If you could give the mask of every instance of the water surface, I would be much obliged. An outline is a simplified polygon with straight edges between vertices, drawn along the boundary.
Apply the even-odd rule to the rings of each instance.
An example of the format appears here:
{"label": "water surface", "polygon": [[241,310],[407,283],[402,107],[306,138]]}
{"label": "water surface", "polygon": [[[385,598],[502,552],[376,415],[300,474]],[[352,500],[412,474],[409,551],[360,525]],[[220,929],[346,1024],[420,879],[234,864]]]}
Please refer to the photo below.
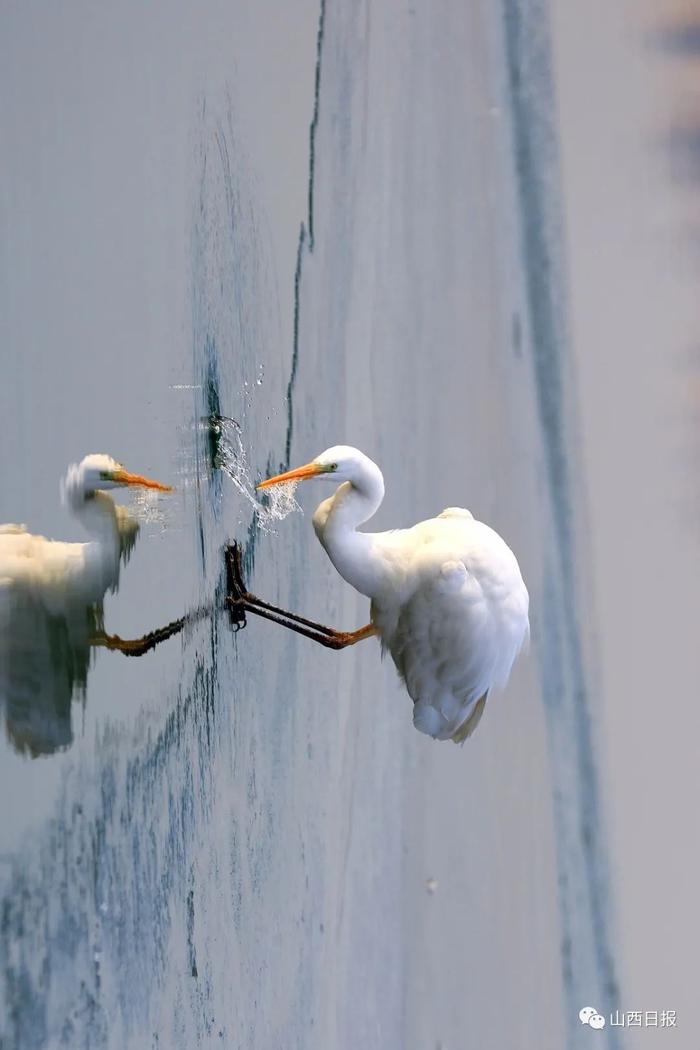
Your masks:
{"label": "water surface", "polygon": [[[36,761],[0,742],[2,796],[1,857],[0,1038],[10,1047],[497,1047],[578,1048],[592,1036],[576,1022],[581,1005],[622,1009],[616,885],[609,864],[610,821],[598,752],[599,667],[592,593],[587,463],[580,450],[594,394],[578,380],[578,316],[571,313],[570,183],[557,108],[561,26],[537,0],[461,6],[284,5],[271,2],[198,8],[125,5],[106,14],[76,3],[53,12],[28,6],[7,13],[0,66],[3,143],[0,344],[12,383],[0,387],[0,521],[25,521],[34,532],[79,539],[56,491],[66,464],[98,449],[177,487],[173,497],[130,506],[142,529],[117,593],[104,601],[107,630],[131,638],[210,602],[213,612],[139,660],[100,650],[89,668],[84,698],[73,703],[71,746]],[[367,621],[366,603],[338,579],[312,534],[310,512],[325,492],[302,485],[289,505],[256,513],[254,481],[342,441],[360,446],[386,471],[387,495],[375,527],[401,526],[461,503],[502,532],[518,554],[532,596],[532,647],[464,750],[433,743],[412,730],[410,702],[372,641],[337,655],[258,620],[234,635],[224,611],[223,545],[238,538],[252,590],[314,619],[349,629]],[[610,1027],[593,1038],[617,1048],[624,1033]]]}

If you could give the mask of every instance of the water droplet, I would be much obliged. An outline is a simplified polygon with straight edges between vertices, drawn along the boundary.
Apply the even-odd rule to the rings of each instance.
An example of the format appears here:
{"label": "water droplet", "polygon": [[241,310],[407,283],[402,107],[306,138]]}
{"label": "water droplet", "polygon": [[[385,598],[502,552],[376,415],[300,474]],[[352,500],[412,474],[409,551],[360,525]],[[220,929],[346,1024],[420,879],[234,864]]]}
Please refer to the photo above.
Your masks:
{"label": "water droplet", "polygon": [[293,496],[298,482],[281,484],[267,491],[264,504],[258,501],[243,442],[241,429],[235,421],[222,418],[220,422],[221,430],[218,449],[218,464],[232,481],[239,493],[256,513],[259,527],[265,532],[271,531],[272,523],[283,519],[293,512],[302,510]]}

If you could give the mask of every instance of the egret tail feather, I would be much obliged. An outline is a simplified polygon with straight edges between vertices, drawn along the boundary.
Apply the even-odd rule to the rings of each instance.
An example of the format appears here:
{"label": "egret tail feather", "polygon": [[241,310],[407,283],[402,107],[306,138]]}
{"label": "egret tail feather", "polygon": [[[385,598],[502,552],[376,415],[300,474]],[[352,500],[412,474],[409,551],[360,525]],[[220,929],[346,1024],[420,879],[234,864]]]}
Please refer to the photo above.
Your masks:
{"label": "egret tail feather", "polygon": [[462,743],[472,735],[476,728],[483,714],[488,693],[485,693],[477,702],[471,714],[461,726],[456,731],[451,738],[455,743]]}

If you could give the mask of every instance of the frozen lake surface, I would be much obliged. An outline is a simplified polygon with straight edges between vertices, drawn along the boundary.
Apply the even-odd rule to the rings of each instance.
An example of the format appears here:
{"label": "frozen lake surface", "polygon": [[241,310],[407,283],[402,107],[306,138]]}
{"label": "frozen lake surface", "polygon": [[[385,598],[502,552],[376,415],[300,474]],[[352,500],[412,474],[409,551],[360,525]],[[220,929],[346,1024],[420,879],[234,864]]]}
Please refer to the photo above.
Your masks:
{"label": "frozen lake surface", "polygon": [[223,595],[223,545],[241,541],[252,591],[316,620],[350,629],[367,622],[367,604],[338,578],[311,532],[311,509],[328,492],[302,485],[295,507],[257,514],[253,484],[269,472],[307,461],[332,443],[355,443],[383,466],[387,498],[371,527],[406,525],[458,503],[495,527],[516,551],[532,596],[532,644],[505,693],[491,700],[480,729],[463,749],[422,738],[412,727],[410,701],[373,641],[338,655],[258,620],[235,635],[220,611],[138,660],[100,650],[90,668],[85,696],[73,703],[70,747],[34,761],[0,740],[0,1045],[15,1048],[381,1048],[444,1050],[621,1046],[624,1032],[610,1026],[596,1036],[575,1022],[589,1001],[605,1014],[620,1006],[615,917],[593,716],[599,684],[575,361],[571,338],[552,43],[546,4],[535,0],[421,4],[237,3],[122,5],[101,12],[87,4],[5,6],[0,53],[0,209],[0,352],[8,382],[0,388],[0,522],[19,521],[48,536],[82,539],[57,494],[67,464],[94,450],[177,487],[173,496],[130,505],[142,529],[117,593],[105,599],[106,630],[133,638]]}

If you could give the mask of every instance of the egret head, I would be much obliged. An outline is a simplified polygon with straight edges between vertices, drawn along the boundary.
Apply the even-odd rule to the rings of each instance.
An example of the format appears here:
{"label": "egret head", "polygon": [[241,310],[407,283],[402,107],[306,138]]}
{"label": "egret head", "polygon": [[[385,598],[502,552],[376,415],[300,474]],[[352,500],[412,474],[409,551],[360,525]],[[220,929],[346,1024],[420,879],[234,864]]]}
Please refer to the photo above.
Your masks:
{"label": "egret head", "polygon": [[351,446],[338,445],[327,449],[309,463],[261,482],[256,488],[263,490],[281,483],[317,478],[330,480],[337,484],[346,481],[355,481],[361,473],[365,473],[369,465],[374,466],[362,452]]}
{"label": "egret head", "polygon": [[139,475],[131,474],[117,461],[107,454],[89,454],[78,464],[71,464],[62,485],[62,493],[66,501],[70,504],[80,503],[96,491],[126,486],[139,487],[165,492],[172,491],[171,487]]}

